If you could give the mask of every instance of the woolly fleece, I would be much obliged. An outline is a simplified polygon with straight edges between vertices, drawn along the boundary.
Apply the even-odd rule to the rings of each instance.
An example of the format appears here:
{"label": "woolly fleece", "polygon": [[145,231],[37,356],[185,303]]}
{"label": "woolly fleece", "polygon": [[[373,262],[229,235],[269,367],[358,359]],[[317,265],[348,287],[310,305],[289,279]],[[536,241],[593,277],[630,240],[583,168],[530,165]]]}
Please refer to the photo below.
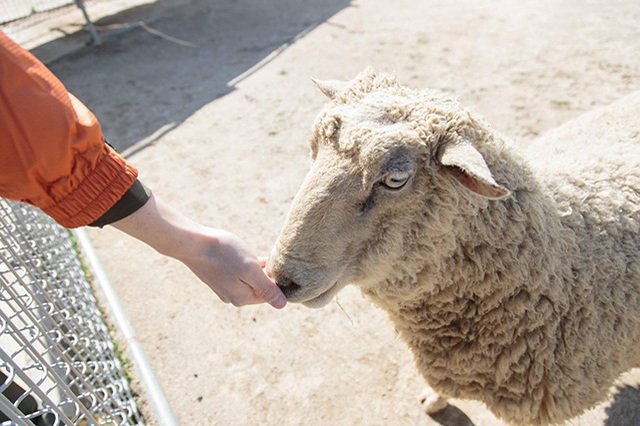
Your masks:
{"label": "woolly fleece", "polygon": [[[572,418],[605,398],[612,383],[623,372],[640,364],[640,135],[618,132],[619,140],[599,139],[592,123],[602,125],[602,117],[585,118],[580,135],[562,130],[535,143],[526,157],[478,116],[437,91],[402,88],[391,76],[366,70],[349,83],[318,83],[331,100],[314,124],[311,146],[314,164],[294,203],[270,261],[270,269],[291,300],[315,307],[324,305],[344,285],[353,283],[385,310],[412,351],[418,367],[430,386],[443,396],[482,400],[495,415],[513,424],[550,424]],[[380,189],[380,178],[399,168],[412,173],[405,189],[392,193]],[[464,145],[463,153],[447,163],[447,151]]]}

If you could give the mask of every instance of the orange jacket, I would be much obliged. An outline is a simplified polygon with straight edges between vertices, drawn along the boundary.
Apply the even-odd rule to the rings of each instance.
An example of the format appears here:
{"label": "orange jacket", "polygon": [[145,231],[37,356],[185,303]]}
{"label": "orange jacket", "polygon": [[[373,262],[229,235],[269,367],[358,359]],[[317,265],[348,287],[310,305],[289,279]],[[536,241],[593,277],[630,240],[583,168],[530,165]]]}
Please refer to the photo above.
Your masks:
{"label": "orange jacket", "polygon": [[38,207],[62,225],[69,228],[87,225],[99,218],[123,196],[136,180],[137,170],[105,143],[96,117],[80,101],[67,91],[61,82],[35,57],[12,41],[0,31],[0,196],[29,203]]}

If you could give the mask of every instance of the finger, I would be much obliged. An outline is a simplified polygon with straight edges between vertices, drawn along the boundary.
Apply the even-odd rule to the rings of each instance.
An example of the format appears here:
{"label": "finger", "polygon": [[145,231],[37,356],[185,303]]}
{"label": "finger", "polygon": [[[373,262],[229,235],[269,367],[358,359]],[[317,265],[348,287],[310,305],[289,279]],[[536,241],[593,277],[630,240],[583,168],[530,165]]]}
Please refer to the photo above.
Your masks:
{"label": "finger", "polygon": [[[244,280],[240,279],[240,281],[248,287],[251,291],[251,297],[246,297],[243,299],[243,303],[248,305],[251,304],[258,304],[267,302],[274,307],[278,309],[282,309],[286,304],[286,297],[282,293],[278,287],[276,293],[271,289],[264,290],[260,285],[251,284]],[[275,293],[275,296],[272,296],[271,292]],[[262,297],[259,292],[259,291],[262,291]],[[278,291],[281,294],[277,294]]]}
{"label": "finger", "polygon": [[245,305],[250,305],[266,303],[256,292],[254,289],[247,285],[251,290],[252,292],[251,296],[249,299],[245,300]]}
{"label": "finger", "polygon": [[265,303],[246,282],[240,280],[233,295],[229,297],[231,304],[236,307],[240,307],[253,304]]}
{"label": "finger", "polygon": [[268,257],[259,256],[258,259],[259,264],[262,269],[264,269],[265,268],[268,261]]}
{"label": "finger", "polygon": [[244,303],[248,305],[265,303],[265,302],[252,287],[243,281],[241,280],[242,283],[246,286],[249,291],[249,295],[248,296],[244,298]]}
{"label": "finger", "polygon": [[243,281],[253,289],[262,300],[266,301],[275,308],[282,309],[286,304],[286,298],[276,283],[267,276],[262,269],[256,268],[252,270],[252,274]]}

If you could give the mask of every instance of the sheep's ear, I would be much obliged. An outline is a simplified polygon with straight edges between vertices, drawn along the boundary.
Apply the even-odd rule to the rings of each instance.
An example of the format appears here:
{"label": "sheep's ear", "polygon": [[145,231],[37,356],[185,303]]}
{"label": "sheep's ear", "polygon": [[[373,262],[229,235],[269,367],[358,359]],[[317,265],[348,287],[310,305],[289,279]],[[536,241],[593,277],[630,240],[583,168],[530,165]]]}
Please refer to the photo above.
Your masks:
{"label": "sheep's ear", "polygon": [[497,183],[494,179],[483,157],[477,149],[467,142],[455,142],[448,143],[441,147],[438,153],[440,163],[448,173],[466,188],[475,193],[490,199],[500,199],[509,195],[510,191]]}
{"label": "sheep's ear", "polygon": [[311,79],[316,85],[328,98],[332,99],[339,93],[347,89],[348,82],[335,80],[323,80]]}

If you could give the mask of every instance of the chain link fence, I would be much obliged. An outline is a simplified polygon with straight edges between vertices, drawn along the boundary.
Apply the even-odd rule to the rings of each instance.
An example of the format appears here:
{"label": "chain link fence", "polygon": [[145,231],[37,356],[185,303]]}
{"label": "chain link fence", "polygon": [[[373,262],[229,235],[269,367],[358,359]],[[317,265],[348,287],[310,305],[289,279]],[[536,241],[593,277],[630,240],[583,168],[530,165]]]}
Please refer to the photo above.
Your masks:
{"label": "chain link fence", "polygon": [[30,206],[0,198],[0,421],[2,425],[63,425],[121,425],[144,424],[112,341],[70,233],[38,210]]}
{"label": "chain link fence", "polygon": [[134,10],[153,4],[157,0],[0,0],[0,29],[18,44],[32,53],[45,64],[52,62],[79,50],[86,45],[100,45],[109,39],[137,29],[142,29],[153,35],[181,45],[193,47],[193,43],[170,36],[149,25],[161,19],[161,15],[141,18]]}
{"label": "chain link fence", "polygon": [[31,48],[54,38],[56,33],[65,34],[72,27],[77,31],[85,28],[90,32],[90,37],[87,41],[88,44],[101,44],[102,38],[98,33],[86,10],[84,0],[0,0],[0,29],[17,42],[27,48]]}
{"label": "chain link fence", "polygon": [[5,25],[8,30],[13,29],[18,30],[43,20],[46,16],[45,12],[53,12],[66,6],[74,4],[74,0],[0,0],[0,24]]}

